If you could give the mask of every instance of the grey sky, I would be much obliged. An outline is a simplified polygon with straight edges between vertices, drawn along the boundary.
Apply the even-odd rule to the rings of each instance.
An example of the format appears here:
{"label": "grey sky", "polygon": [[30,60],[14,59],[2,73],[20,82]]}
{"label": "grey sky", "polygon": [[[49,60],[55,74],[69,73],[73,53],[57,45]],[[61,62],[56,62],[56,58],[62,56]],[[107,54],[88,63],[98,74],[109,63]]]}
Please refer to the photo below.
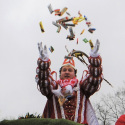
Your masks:
{"label": "grey sky", "polygon": [[[95,94],[91,97],[91,102],[96,102],[101,94],[105,94],[109,92],[114,92],[118,87],[123,85],[125,70],[124,66],[125,62],[125,56],[124,58],[125,49],[125,45],[124,41],[125,37],[125,18],[124,14],[125,10],[125,0],[79,0],[75,1],[69,0],[66,1],[62,0],[11,0],[0,0],[0,77],[0,120],[5,119],[16,118],[21,115],[25,115],[27,112],[34,113],[36,112],[42,114],[43,109],[46,102],[46,98],[37,90],[37,86],[35,82],[36,69],[37,65],[37,59],[39,55],[37,47],[37,43],[42,41],[48,47],[53,46],[55,51],[52,54],[48,49],[49,56],[52,60],[52,64],[51,66],[52,70],[58,71],[63,61],[64,57],[67,53],[65,49],[66,44],[70,52],[73,48],[75,49],[83,51],[89,54],[90,49],[89,44],[83,42],[82,39],[86,37],[93,40],[94,45],[97,38],[100,42],[100,49],[99,51],[102,57],[103,61],[103,72],[104,76],[107,80],[111,82],[114,87],[115,88],[111,88],[107,83],[103,81],[100,91]],[[67,13],[68,11],[72,17],[78,17],[78,11],[80,11],[82,15],[86,15],[96,30],[93,34],[87,32],[83,35],[79,35],[83,28],[87,28],[84,21],[79,23],[74,29],[76,37],[75,41],[70,41],[65,38],[69,33],[69,31],[62,28],[59,34],[56,32],[57,28],[51,22],[61,18],[63,18],[49,13],[47,6],[51,3],[53,9],[61,9],[64,7],[68,7]],[[78,77],[80,80],[83,70],[87,68],[80,62],[76,59],[75,59],[78,70]],[[45,31],[45,33],[41,33],[39,25],[40,20],[41,22],[42,20]],[[77,38],[79,38],[79,45],[76,44]],[[64,15],[63,17],[68,16]]]}

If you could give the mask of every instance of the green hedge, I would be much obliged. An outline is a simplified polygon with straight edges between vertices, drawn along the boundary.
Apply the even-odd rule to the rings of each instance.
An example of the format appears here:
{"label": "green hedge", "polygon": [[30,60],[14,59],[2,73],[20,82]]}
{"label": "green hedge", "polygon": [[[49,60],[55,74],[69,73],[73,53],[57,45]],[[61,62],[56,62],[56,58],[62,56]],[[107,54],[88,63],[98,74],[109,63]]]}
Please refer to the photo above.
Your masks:
{"label": "green hedge", "polygon": [[0,125],[81,125],[81,124],[73,122],[73,121],[62,119],[49,119],[45,118],[47,119],[43,118],[30,118],[28,119],[24,119],[10,120],[4,120],[0,122]]}

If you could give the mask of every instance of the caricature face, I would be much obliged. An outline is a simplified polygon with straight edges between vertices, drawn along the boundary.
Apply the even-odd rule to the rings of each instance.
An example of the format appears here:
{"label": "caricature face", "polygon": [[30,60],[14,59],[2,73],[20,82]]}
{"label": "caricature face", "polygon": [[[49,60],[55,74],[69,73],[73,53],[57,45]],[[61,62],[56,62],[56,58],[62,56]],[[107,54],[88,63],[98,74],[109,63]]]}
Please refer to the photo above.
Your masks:
{"label": "caricature face", "polygon": [[61,71],[60,78],[60,79],[64,80],[65,79],[73,79],[75,76],[75,71],[73,67],[69,66],[63,66]]}

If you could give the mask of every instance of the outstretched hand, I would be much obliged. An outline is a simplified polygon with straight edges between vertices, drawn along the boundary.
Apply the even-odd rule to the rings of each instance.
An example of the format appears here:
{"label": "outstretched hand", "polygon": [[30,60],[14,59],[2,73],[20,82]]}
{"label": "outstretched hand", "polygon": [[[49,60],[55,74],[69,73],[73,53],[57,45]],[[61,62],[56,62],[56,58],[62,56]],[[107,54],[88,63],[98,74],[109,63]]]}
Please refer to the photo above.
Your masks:
{"label": "outstretched hand", "polygon": [[98,52],[100,44],[99,40],[97,38],[97,40],[93,49],[91,49],[90,56],[95,57],[96,57],[100,54]]}
{"label": "outstretched hand", "polygon": [[47,50],[47,48],[45,44],[43,49],[42,44],[42,42],[41,42],[39,43],[38,44],[38,48],[40,56],[40,58],[44,61],[48,61],[49,57]]}

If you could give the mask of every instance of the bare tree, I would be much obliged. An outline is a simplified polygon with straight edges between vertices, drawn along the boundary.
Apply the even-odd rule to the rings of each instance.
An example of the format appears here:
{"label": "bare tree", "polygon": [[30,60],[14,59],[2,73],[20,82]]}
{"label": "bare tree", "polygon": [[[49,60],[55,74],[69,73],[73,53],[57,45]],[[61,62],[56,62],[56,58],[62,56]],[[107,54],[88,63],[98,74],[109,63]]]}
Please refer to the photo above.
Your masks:
{"label": "bare tree", "polygon": [[105,125],[109,125],[108,119],[109,119],[108,113],[109,115],[109,109],[108,111],[107,107],[105,107],[99,103],[99,104],[96,105],[97,116],[99,121],[101,122],[101,124]]}
{"label": "bare tree", "polygon": [[116,92],[111,95],[108,95],[110,94],[104,96],[104,94],[102,97],[100,101],[96,104],[95,103],[95,107],[94,105],[95,109],[98,119],[100,123],[100,124],[105,125],[114,125],[118,118],[123,114],[125,114],[125,87],[121,87],[123,88],[119,88]]}

